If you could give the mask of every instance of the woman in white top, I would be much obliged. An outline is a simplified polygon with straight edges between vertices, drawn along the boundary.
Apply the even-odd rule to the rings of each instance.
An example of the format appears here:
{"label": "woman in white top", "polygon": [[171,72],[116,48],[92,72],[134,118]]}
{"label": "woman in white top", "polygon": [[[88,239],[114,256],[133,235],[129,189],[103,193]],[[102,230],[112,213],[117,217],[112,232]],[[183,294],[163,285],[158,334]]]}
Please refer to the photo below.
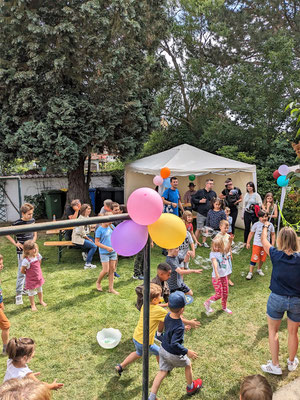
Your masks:
{"label": "woman in white top", "polygon": [[[84,269],[92,269],[97,266],[91,263],[94,255],[97,249],[97,247],[94,242],[94,239],[89,235],[90,231],[89,225],[83,225],[77,227],[73,229],[72,236],[72,242],[87,252],[85,266],[84,264]],[[88,204],[83,204],[80,209],[80,215],[78,219],[88,218],[91,212],[91,206]]]}
{"label": "woman in white top", "polygon": [[254,183],[253,182],[249,182],[246,184],[246,188],[247,192],[243,200],[243,216],[245,228],[244,233],[244,246],[246,246],[249,233],[250,233],[251,225],[258,221],[258,218],[255,213],[254,207],[257,205],[261,208],[262,206],[262,200],[260,195],[256,192]]}

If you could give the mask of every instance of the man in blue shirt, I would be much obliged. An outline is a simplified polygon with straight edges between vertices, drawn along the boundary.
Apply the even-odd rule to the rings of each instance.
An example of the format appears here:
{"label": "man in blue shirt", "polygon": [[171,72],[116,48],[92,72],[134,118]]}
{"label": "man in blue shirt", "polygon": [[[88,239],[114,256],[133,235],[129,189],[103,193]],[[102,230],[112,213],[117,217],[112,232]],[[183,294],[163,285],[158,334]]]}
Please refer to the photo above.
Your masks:
{"label": "man in blue shirt", "polygon": [[181,201],[179,192],[177,188],[178,186],[178,180],[175,176],[170,178],[171,187],[165,190],[162,196],[163,202],[165,206],[164,212],[172,213],[175,215],[179,216],[179,212],[178,207],[179,209],[179,206],[183,213],[184,211]]}

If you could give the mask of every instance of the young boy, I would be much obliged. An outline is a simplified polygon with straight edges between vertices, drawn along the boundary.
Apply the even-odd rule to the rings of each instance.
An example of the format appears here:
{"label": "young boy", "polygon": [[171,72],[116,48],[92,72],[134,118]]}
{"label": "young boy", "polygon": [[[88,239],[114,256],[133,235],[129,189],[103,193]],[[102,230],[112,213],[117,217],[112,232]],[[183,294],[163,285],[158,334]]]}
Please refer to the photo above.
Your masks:
{"label": "young boy", "polygon": [[[22,297],[25,281],[25,275],[21,273],[21,266],[23,258],[23,245],[25,241],[30,240],[36,241],[37,237],[37,232],[26,232],[24,233],[17,233],[15,236],[16,240],[9,235],[6,236],[9,241],[15,246],[17,251],[18,265],[18,271],[16,285],[16,305],[22,305],[23,301]],[[20,212],[21,210],[21,218],[15,221],[11,226],[18,226],[22,225],[33,224],[35,221],[33,217],[34,207],[31,203],[24,203],[21,207]]]}
{"label": "young boy", "polygon": [[164,322],[165,332],[162,341],[162,345],[159,351],[159,366],[160,370],[154,380],[149,397],[149,400],[155,400],[157,399],[156,395],[162,381],[173,368],[178,367],[184,367],[187,384],[186,390],[188,395],[195,394],[202,386],[202,381],[200,378],[193,381],[191,362],[189,358],[195,359],[199,356],[193,350],[189,350],[183,346],[184,336],[184,325],[181,318],[186,303],[186,299],[183,293],[179,291],[171,293],[169,299],[169,307],[171,312],[166,315]]}
{"label": "young boy", "polygon": [[[162,307],[167,307],[168,305],[168,300],[170,292],[169,286],[167,282],[171,275],[171,268],[169,264],[165,263],[160,263],[157,268],[157,274],[155,278],[153,278],[151,282],[160,286],[162,291],[162,296],[164,300],[165,303],[158,304]],[[136,290],[137,298],[136,308],[140,311],[143,304],[143,285],[136,286]]]}
{"label": "young boy", "polygon": [[[2,337],[3,347],[2,354],[5,355],[6,353],[6,349],[9,339],[9,333],[10,323],[5,314],[4,313],[4,305],[3,300],[2,289],[0,285],[0,328],[2,332],[1,337]],[[3,263],[3,257],[0,253],[0,271],[2,271],[4,266]]]}
{"label": "young boy", "polygon": [[[261,268],[267,257],[267,253],[265,252],[261,242],[261,236],[264,225],[268,220],[269,214],[261,209],[258,213],[259,221],[252,225],[251,231],[248,236],[246,248],[249,249],[252,238],[254,236],[252,252],[252,255],[250,263],[250,270],[246,277],[247,280],[251,280],[253,276],[253,270],[258,261],[257,273],[261,276],[265,276]],[[276,245],[275,244],[275,231],[274,227],[271,222],[267,229],[267,235],[269,242],[271,237],[272,246]]]}
{"label": "young boy", "polygon": [[171,275],[168,281],[169,287],[171,293],[179,290],[186,294],[193,295],[193,291],[183,282],[183,275],[194,273],[198,273],[196,274],[202,273],[202,269],[191,269],[185,270],[179,267],[184,259],[178,257],[179,251],[179,247],[172,249],[168,249],[168,254],[166,258],[166,263],[170,265],[172,270]]}
{"label": "young boy", "polygon": [[[162,332],[164,326],[163,322],[167,313],[165,309],[159,306],[162,290],[161,292],[161,287],[155,284],[151,283],[150,285],[150,289],[149,332],[149,350],[150,354],[154,354],[158,359],[159,351],[159,347],[154,342],[155,335],[156,331]],[[142,357],[143,343],[143,306],[142,306],[140,315],[139,320],[134,332],[133,336],[133,340],[136,350],[128,355],[122,363],[118,364],[115,368],[120,377],[125,367],[131,363]]]}

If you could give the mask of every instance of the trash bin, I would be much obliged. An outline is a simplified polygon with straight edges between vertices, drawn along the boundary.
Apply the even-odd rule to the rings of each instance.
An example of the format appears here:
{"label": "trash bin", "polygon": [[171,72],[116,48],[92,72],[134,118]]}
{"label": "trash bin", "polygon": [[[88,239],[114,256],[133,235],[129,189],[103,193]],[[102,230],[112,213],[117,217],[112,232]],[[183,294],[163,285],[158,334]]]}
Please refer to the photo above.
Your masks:
{"label": "trash bin", "polygon": [[92,205],[94,213],[95,211],[95,203],[96,189],[94,188],[90,188],[89,191],[89,195]]}
{"label": "trash bin", "polygon": [[43,193],[45,201],[46,215],[49,220],[53,220],[54,215],[57,218],[61,218],[62,214],[63,214],[62,201],[62,195],[63,195],[62,191],[58,190],[50,190],[48,191],[44,191]]}

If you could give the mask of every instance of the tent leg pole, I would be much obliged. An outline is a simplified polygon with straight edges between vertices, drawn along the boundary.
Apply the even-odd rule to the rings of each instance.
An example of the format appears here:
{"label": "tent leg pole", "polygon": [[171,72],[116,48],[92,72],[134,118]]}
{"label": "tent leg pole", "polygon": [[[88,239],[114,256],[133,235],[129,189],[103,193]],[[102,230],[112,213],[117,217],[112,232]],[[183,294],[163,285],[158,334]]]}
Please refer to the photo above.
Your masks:
{"label": "tent leg pole", "polygon": [[149,318],[150,296],[150,240],[149,237],[147,243],[144,249],[144,283],[143,306],[143,389],[142,400],[148,400],[149,382]]}

